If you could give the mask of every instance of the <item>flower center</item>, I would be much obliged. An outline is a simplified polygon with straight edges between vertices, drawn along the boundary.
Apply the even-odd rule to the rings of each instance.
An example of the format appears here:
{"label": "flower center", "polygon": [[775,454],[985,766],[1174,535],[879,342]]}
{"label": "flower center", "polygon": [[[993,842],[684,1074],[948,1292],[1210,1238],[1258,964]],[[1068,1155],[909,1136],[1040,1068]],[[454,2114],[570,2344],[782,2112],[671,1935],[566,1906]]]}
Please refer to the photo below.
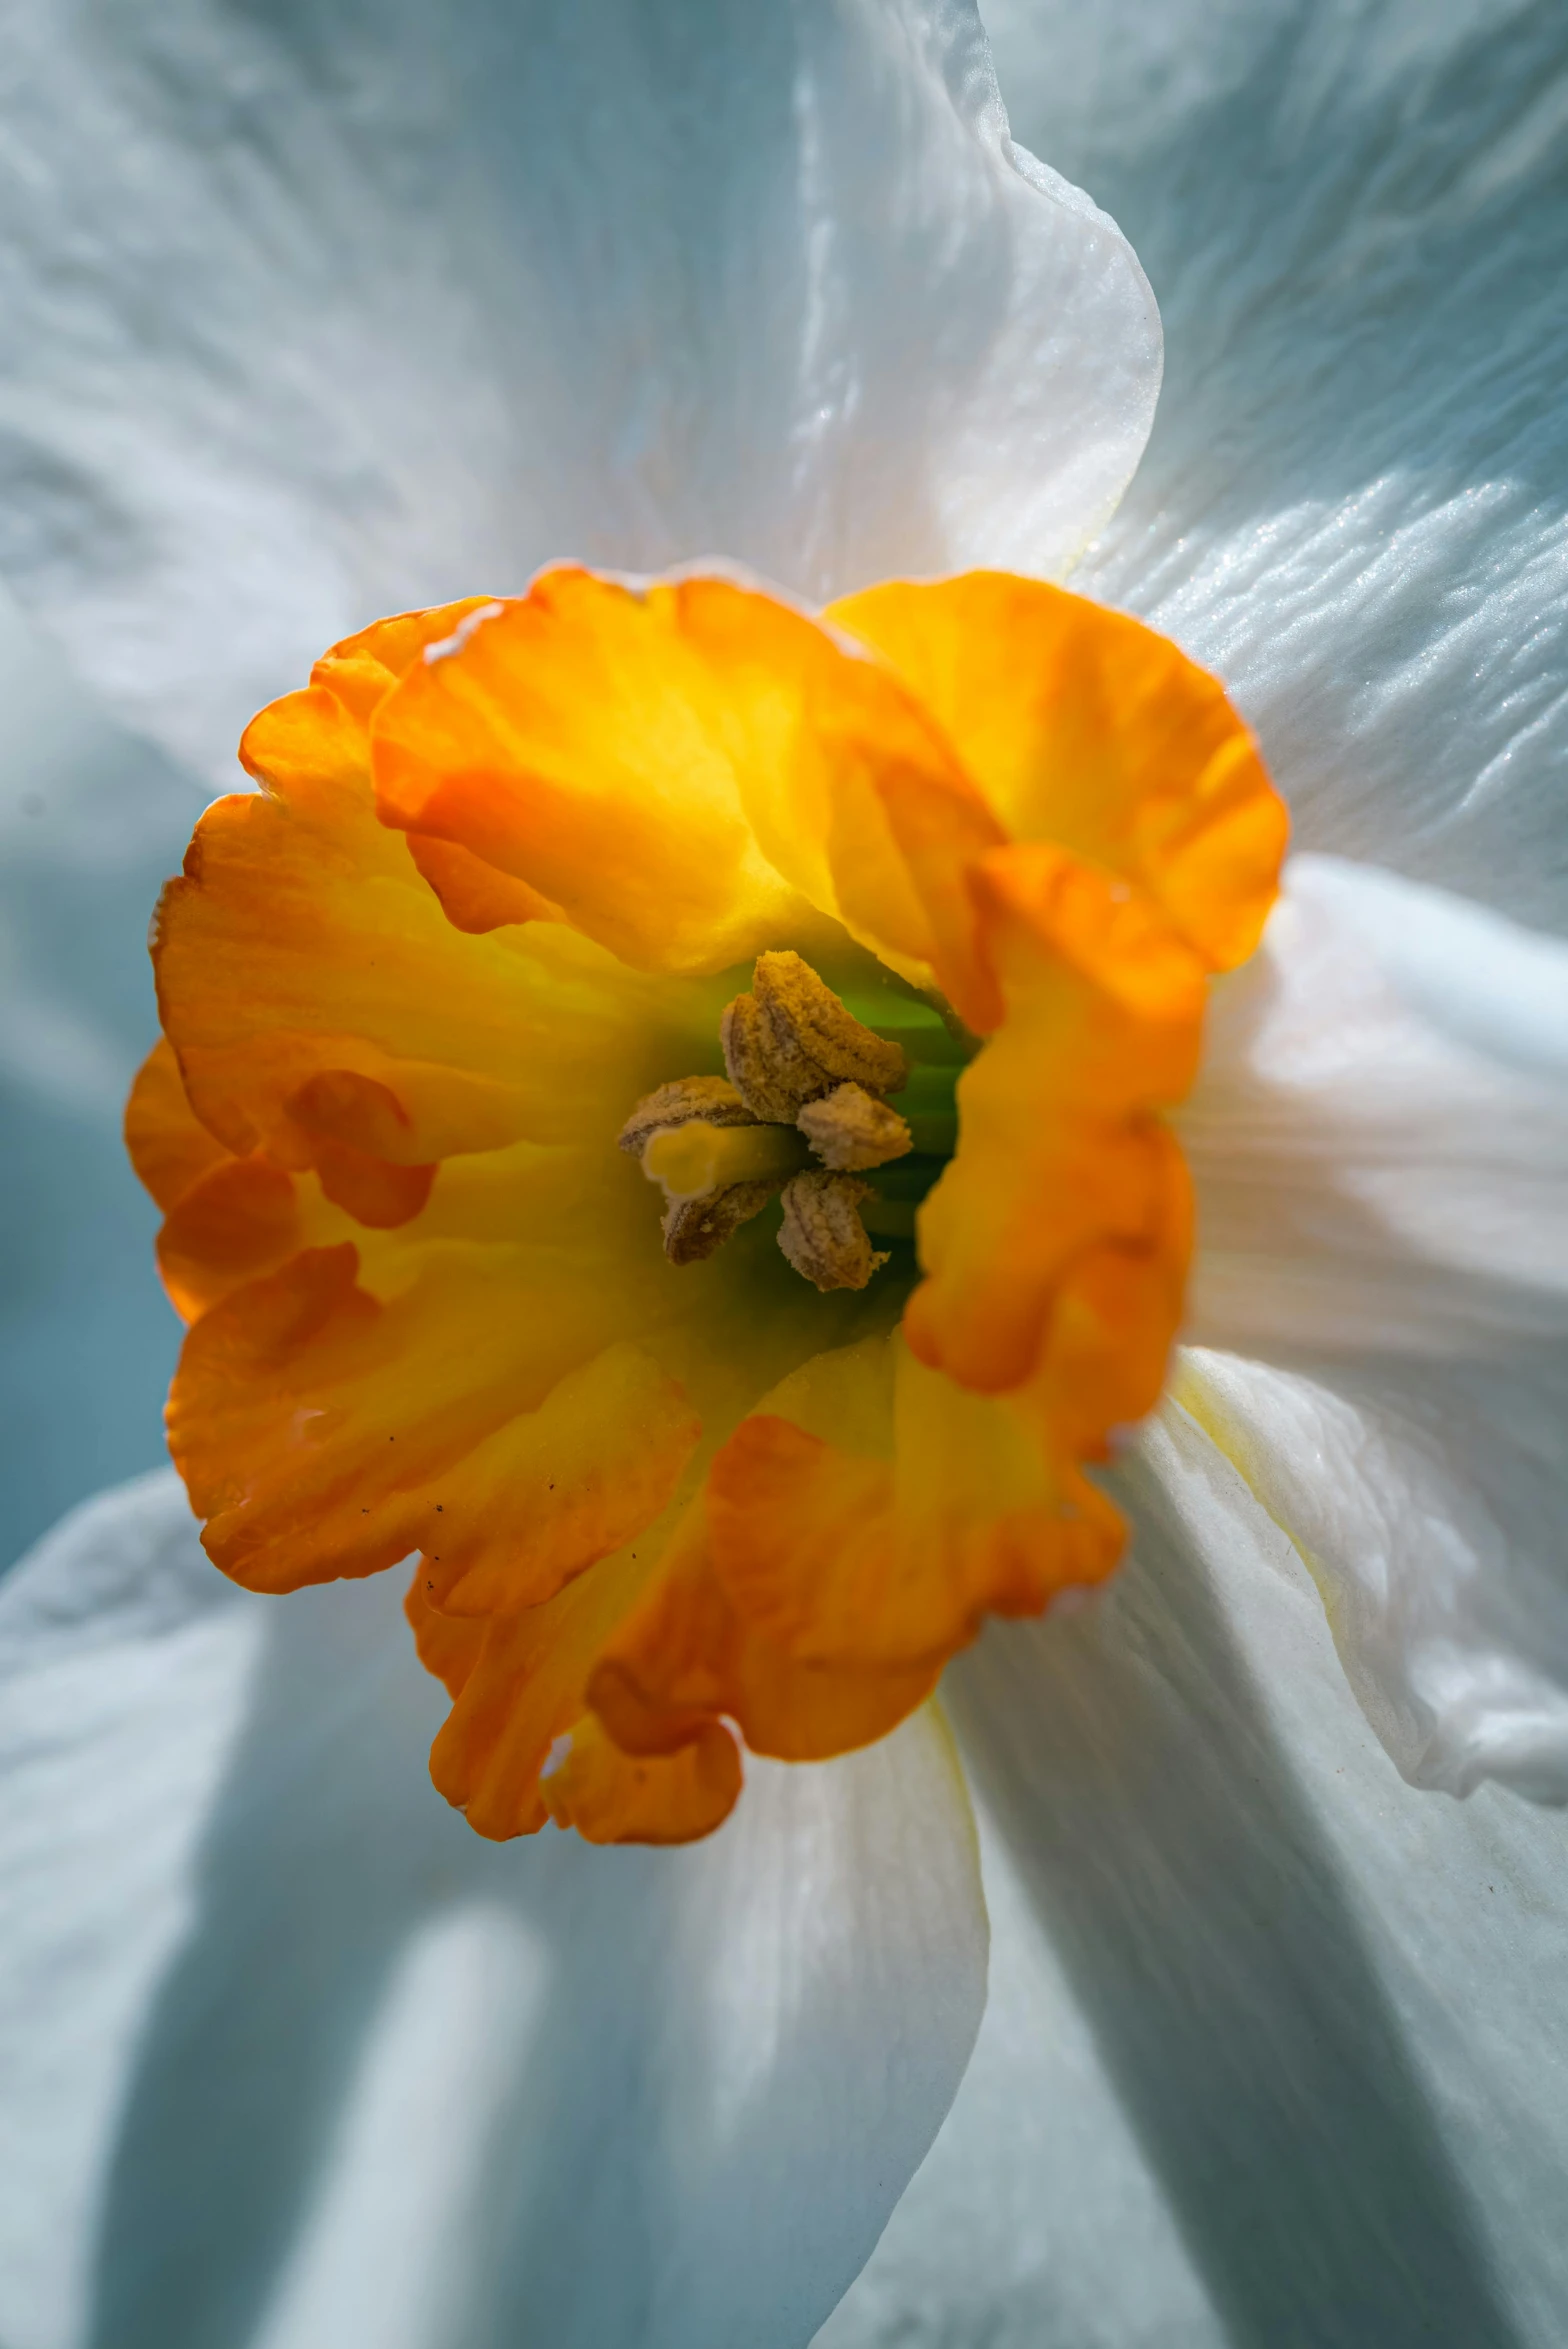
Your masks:
{"label": "flower center", "polygon": [[[922,1106],[914,1126],[885,1096],[905,1093],[917,1073],[903,1047],[864,1024],[798,953],[766,952],[755,963],[752,989],[733,1000],[721,1015],[720,1038],[727,1074],[674,1079],[639,1101],[620,1132],[619,1147],[639,1157],[644,1174],[664,1190],[663,1245],[669,1260],[681,1266],[710,1257],[737,1228],[779,1195],[783,1214],[778,1243],[790,1264],[821,1291],[864,1288],[891,1252],[874,1250],[869,1231],[911,1237],[915,1202],[950,1153],[955,1135],[951,1070],[931,1072],[946,1098]],[[899,1200],[863,1177],[913,1155],[919,1191]]]}

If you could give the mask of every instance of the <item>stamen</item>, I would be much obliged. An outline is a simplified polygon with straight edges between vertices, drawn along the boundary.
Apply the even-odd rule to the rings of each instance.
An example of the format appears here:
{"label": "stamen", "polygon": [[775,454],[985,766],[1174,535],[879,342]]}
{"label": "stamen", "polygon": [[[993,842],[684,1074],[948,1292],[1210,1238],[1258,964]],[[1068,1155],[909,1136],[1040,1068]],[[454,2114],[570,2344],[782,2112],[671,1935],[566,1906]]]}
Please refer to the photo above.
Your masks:
{"label": "stamen", "polygon": [[782,950],[757,957],[751,993],[738,997],[721,1016],[721,1040],[731,1081],[755,1115],[770,1122],[792,1123],[802,1106],[850,1080],[878,1094],[897,1091],[909,1081],[910,1064],[902,1049],[863,1025],[798,954]]}
{"label": "stamen", "polygon": [[803,1106],[795,1123],[825,1167],[841,1171],[878,1167],[911,1151],[914,1139],[904,1118],[857,1083],[842,1084],[826,1097]]}
{"label": "stamen", "polygon": [[832,1172],[808,1172],[794,1176],[782,1193],[783,1221],[778,1243],[791,1265],[821,1291],[865,1288],[875,1270],[888,1261],[888,1253],[873,1251],[858,1210],[861,1201],[872,1196],[872,1187],[851,1174]]}
{"label": "stamen", "polygon": [[[879,1096],[910,1084],[911,1064],[903,1049],[862,1024],[799,955],[783,950],[759,956],[751,991],[735,999],[722,1015],[720,1035],[730,1079],[707,1076],[673,1080],[639,1101],[619,1134],[620,1148],[638,1154],[645,1176],[662,1185],[667,1203],[662,1225],[666,1256],[679,1266],[707,1258],[782,1187],[783,1220],[778,1242],[788,1261],[820,1290],[863,1288],[889,1255],[872,1250],[859,1210],[863,1200],[880,1216],[887,1206],[855,1172],[905,1157],[916,1143],[910,1124]],[[809,1166],[807,1145],[823,1165]]]}
{"label": "stamen", "polygon": [[780,1052],[771,1023],[753,993],[736,998],[721,1015],[720,1036],[727,1070],[737,1090],[758,1117],[782,1124],[792,1122],[799,1108],[821,1088],[820,1074],[800,1056]]}
{"label": "stamen", "polygon": [[760,1181],[738,1184],[699,1199],[671,1199],[661,1223],[665,1254],[673,1265],[682,1266],[709,1258],[744,1223],[764,1208],[778,1187],[775,1182]]}

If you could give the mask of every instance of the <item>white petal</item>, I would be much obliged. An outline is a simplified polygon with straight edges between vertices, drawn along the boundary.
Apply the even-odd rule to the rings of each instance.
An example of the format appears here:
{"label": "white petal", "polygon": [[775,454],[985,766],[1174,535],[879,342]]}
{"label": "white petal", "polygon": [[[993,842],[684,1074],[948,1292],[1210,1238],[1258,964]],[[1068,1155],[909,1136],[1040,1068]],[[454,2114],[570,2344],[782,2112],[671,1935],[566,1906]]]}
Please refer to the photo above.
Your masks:
{"label": "white petal", "polygon": [[428,1788],[423,1754],[441,1699],[413,1662],[391,1579],[268,1603],[231,1590],[202,1560],[178,1485],[166,1474],[106,1496],[66,1522],[9,1580],[0,1609],[7,1686],[1,1867],[8,1924],[0,1983],[0,2332],[10,2349],[67,2349],[91,2339],[254,2341],[270,2349],[373,2340],[379,2349],[477,2349],[526,2335],[584,2349],[693,2349],[804,2342],[864,2259],[954,2094],[983,2006],[986,1932],[968,1804],[944,1733],[926,1716],[871,1753],[818,1770],[757,1769],[732,1828],[686,1853],[595,1852],[553,1832],[527,1845],[484,1846]]}
{"label": "white petal", "polygon": [[1568,1800],[1568,1449],[1568,949],[1427,888],[1322,858],[1297,858],[1256,961],[1218,988],[1203,1075],[1182,1120],[1199,1194],[1199,1251],[1191,1293],[1190,1334],[1218,1352],[1191,1356],[1180,1391],[1223,1441],[1316,1573],[1348,1677],[1400,1768],[1414,1783],[1463,1794],[1488,1775],[1543,1799]]}
{"label": "white petal", "polygon": [[[1094,2018],[1038,1913],[1032,1871],[1039,1859],[1035,1821],[1012,1821],[1019,1851],[978,1796],[986,1897],[992,1926],[990,1992],[975,2052],[949,2116],[864,2272],[817,2337],[815,2349],[1122,2349],[1220,2349],[1225,2341],[1156,2166],[1145,2152],[1098,2044]],[[1026,1745],[1036,1704],[1051,1700],[1050,1680],[1027,1681],[1030,1631],[1012,1659],[1023,1668],[1011,1707]]]}
{"label": "white petal", "polygon": [[1439,892],[1325,857],[1295,857],[1257,957],[1216,987],[1199,1084],[1177,1119],[1198,1188],[1199,1240],[1187,1327],[1196,1341],[1291,1360],[1306,1352],[1504,1358],[1520,1340],[1568,1335],[1568,948]]}
{"label": "white petal", "polygon": [[1568,1347],[1522,1349],[1514,1363],[1334,1364],[1307,1375],[1202,1350],[1189,1357],[1178,1390],[1240,1466],[1259,1498],[1294,1539],[1316,1578],[1348,1679],[1400,1770],[1414,1784],[1463,1796],[1488,1777],[1543,1801],[1568,1802],[1568,1466],[1562,1434],[1568,1422]]}
{"label": "white petal", "polygon": [[0,1566],[7,1564],[81,1495],[164,1459],[160,1410],[178,1345],[179,1326],[158,1283],[151,1247],[158,1214],[130,1173],[119,1128],[133,1071],[158,1030],[146,941],[148,914],[204,796],[160,754],[104,723],[58,653],[0,597],[0,1125],[5,1131],[4,1215],[0,1219],[0,1488],[6,1503]]}
{"label": "white petal", "polygon": [[725,0],[649,10],[646,0],[556,0],[445,11],[402,5],[264,20],[203,0],[148,14],[30,3],[10,29],[0,207],[12,228],[1,267],[0,566],[124,712],[209,771],[225,772],[239,725],[259,702],[295,683],[327,641],[389,608],[522,585],[537,564],[565,554],[638,569],[726,553],[808,595],[990,557],[1052,569],[1071,560],[1108,513],[1142,451],[1160,375],[1158,315],[1130,248],[1095,208],[1012,146],[970,0],[808,0],[785,11]]}
{"label": "white petal", "polygon": [[1568,1915],[1568,1821],[1485,1788],[1467,1805],[1434,1802],[1401,1784],[1346,1690],[1315,1595],[1291,1549],[1201,1435],[1173,1411],[1120,1486],[1137,1513],[1137,1552],[1098,1606],[1067,1620],[994,1628],[944,1685],[964,1756],[995,1825],[986,1845],[996,1991],[964,2089],[865,2274],[819,2339],[826,2349],[1225,2349],[1557,2349],[1568,2329],[1568,2268],[1559,2216],[1568,2144],[1568,2045],[1560,1989]]}
{"label": "white petal", "polygon": [[1568,17],[1548,0],[1160,0],[987,0],[1002,85],[1016,128],[1111,209],[1131,237],[1159,296],[1169,344],[1166,386],[1148,458],[1104,546],[1078,582],[1138,610],[1218,671],[1255,724],[1307,845],[1376,859],[1558,927],[1568,915],[1568,868],[1559,787],[1568,711],[1560,647],[1568,574],[1563,485],[1568,476],[1568,312],[1560,297],[1568,240],[1560,183],[1561,129],[1568,112]]}

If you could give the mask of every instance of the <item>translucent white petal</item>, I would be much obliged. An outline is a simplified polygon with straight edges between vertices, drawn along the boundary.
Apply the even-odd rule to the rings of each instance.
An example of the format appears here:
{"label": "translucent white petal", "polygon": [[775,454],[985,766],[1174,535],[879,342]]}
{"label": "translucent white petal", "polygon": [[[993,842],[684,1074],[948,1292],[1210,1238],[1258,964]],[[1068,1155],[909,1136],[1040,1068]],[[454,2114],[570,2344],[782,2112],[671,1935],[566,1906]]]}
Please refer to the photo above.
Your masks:
{"label": "translucent white petal", "polygon": [[1158,425],[1131,496],[1079,582],[1148,616],[1221,674],[1255,724],[1308,845],[1376,859],[1556,927],[1568,920],[1568,834],[1559,811],[1568,708],[1562,621],[1568,601],[1568,416],[1560,391],[1568,362],[1568,219],[1559,160],[1568,107],[1568,14],[1550,0],[1310,0],[987,0],[1003,92],[1017,130],[1115,213],[1147,268],[1165,316],[1169,360]]}
{"label": "translucent white petal", "polygon": [[972,0],[821,0],[761,11],[749,0],[538,0],[443,11],[404,0],[245,12],[208,0],[148,11],[29,0],[8,29],[0,271],[0,566],[122,711],[210,771],[223,771],[249,710],[295,682],[326,642],[382,611],[477,589],[517,590],[540,562],[566,555],[637,568],[726,553],[810,595],[989,557],[1054,569],[1076,557],[1132,473],[1150,424],[1160,367],[1158,315],[1130,247],[1094,207],[1011,145]]}
{"label": "translucent white petal", "polygon": [[1218,1353],[1194,1352],[1178,1390],[1223,1443],[1313,1570],[1348,1678],[1402,1773],[1414,1784],[1464,1795],[1488,1777],[1542,1800],[1568,1802],[1568,1452],[1568,1347],[1523,1348],[1512,1363],[1328,1364],[1309,1376]]}
{"label": "translucent white petal", "polygon": [[1118,1485],[1137,1518],[1137,1553],[1095,1608],[1035,1626],[998,1626],[947,1676],[945,1698],[993,1830],[985,1845],[996,1992],[964,2088],[864,2275],[818,2340],[822,2349],[1556,2349],[1568,2332],[1568,2259],[1559,2218],[1568,2155],[1568,2040],[1560,1991],[1568,1915],[1568,1821],[1485,1787],[1464,1806],[1421,1796],[1401,1783],[1346,1690],[1315,1593],[1288,1544],[1197,1430],[1172,1411]]}
{"label": "translucent white petal", "polygon": [[0,1611],[6,1689],[0,1863],[7,1928],[0,1960],[0,2333],[10,2349],[70,2349],[91,2341],[242,2340],[277,2349],[353,2340],[385,2349],[478,2349],[533,2336],[577,2349],[695,2349],[804,2342],[860,2265],[949,2105],[984,2002],[986,1931],[969,1810],[945,1734],[926,1716],[871,1753],[821,1769],[758,1768],[732,1828],[686,1853],[594,1852],[552,1831],[528,1845],[484,1846],[430,1791],[422,1756],[441,1701],[413,1661],[391,1579],[268,1603],[234,1592],[202,1560],[178,1485],[164,1474],[103,1497],[60,1527],[8,1581]]}
{"label": "translucent white petal", "polygon": [[1289,1360],[1309,1353],[1504,1359],[1520,1340],[1568,1336],[1568,948],[1432,889],[1324,857],[1295,857],[1257,957],[1216,987],[1199,1084],[1177,1120],[1196,1180],[1200,1232],[1187,1327],[1196,1341]]}
{"label": "translucent white petal", "polygon": [[1460,1795],[1489,1775],[1548,1800],[1568,1797],[1568,947],[1424,887],[1322,858],[1297,858],[1255,963],[1218,987],[1202,1078],[1181,1119],[1198,1188],[1199,1244],[1188,1326],[1200,1344],[1234,1351],[1192,1355],[1179,1389],[1230,1450],[1313,1567],[1350,1681],[1405,1775]]}

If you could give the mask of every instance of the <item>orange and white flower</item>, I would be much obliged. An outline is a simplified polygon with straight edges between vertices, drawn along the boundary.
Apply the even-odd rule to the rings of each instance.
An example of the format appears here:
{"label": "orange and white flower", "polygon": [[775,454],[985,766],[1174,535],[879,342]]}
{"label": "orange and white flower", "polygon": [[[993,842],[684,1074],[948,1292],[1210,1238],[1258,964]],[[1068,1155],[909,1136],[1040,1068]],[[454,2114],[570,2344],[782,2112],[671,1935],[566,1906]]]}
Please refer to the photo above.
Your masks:
{"label": "orange and white flower", "polygon": [[[1229,539],[1214,515],[1249,444],[1195,396],[1076,584],[1138,606],[1168,635],[1053,585],[1104,523],[1143,445],[1160,370],[1152,305],[1113,225],[1011,144],[973,17],[909,0],[734,16],[543,8],[525,37],[490,19],[343,29],[332,72],[284,32],[109,27],[69,54],[93,135],[59,200],[77,225],[75,273],[23,273],[19,330],[60,356],[12,405],[35,527],[12,568],[85,666],[146,727],[216,772],[238,721],[259,791],[210,809],[155,939],[165,1042],[132,1103],[136,1162],[165,1212],[161,1267],[190,1328],[172,1402],[170,1444],[230,1580],[167,1481],[105,1498],[38,1552],[1,1617],[14,1661],[21,1988],[0,1998],[23,2084],[0,2330],[32,2344],[186,2331],[302,2343],[479,2341],[516,2302],[552,2341],[805,2341],[863,2261],[951,2103],[953,2112],[861,2288],[832,2322],[839,2343],[896,2338],[929,2310],[953,2336],[1147,2338],[1149,2305],[1195,2342],[1321,2330],[1352,2306],[1382,2343],[1439,2320],[1468,2344],[1536,2321],[1494,2292],[1464,2230],[1520,2198],[1499,2148],[1554,2127],[1527,1995],[1450,2093],[1420,2035],[1424,1987],[1535,1961],[1455,1907],[1466,1871],[1529,1883],[1533,1916],[1555,1826],[1489,1790],[1568,1794],[1553,1397],[1562,1385],[1566,1110],[1560,950],[1414,880],[1299,853],[1280,872],[1284,822],[1247,728],[1191,648],[1258,721],[1312,847],[1397,862],[1407,787],[1372,672],[1423,728],[1431,663],[1357,650],[1356,691],[1307,727],[1286,682],[1309,607],[1373,590],[1337,483],[1277,474]],[[40,17],[22,77],[35,152],[58,140],[53,42]],[[1475,870],[1506,911],[1540,910],[1505,856]],[[1467,878],[1428,828],[1410,852],[1424,876]],[[987,1919],[965,1783],[982,1797]]]}
{"label": "orange and white flower", "polygon": [[[1162,1118],[1196,1076],[1209,974],[1246,959],[1272,905],[1287,823],[1254,749],[1217,686],[1149,630],[1046,585],[999,573],[867,590],[812,620],[753,587],[706,575],[641,588],[557,569],[520,598],[417,613],[349,638],[249,728],[241,755],[264,789],[209,809],[160,908],[153,945],[165,1031],[128,1112],[132,1153],[163,1205],[165,1275],[193,1325],[169,1403],[169,1439],[216,1564],[261,1593],[372,1572],[419,1553],[408,1606],[422,1655],[455,1700],[432,1760],[437,1786],[491,1837],[569,1823],[594,1840],[687,1841],[726,1818],[741,1787],[736,1741],[786,1761],[820,1760],[866,1745],[916,1709],[989,1612],[1028,1616],[1114,1567],[1124,1527],[1083,1470],[1159,1402],[1181,1313],[1193,1218],[1184,1161]],[[642,1174],[664,1174],[664,1247]]]}

